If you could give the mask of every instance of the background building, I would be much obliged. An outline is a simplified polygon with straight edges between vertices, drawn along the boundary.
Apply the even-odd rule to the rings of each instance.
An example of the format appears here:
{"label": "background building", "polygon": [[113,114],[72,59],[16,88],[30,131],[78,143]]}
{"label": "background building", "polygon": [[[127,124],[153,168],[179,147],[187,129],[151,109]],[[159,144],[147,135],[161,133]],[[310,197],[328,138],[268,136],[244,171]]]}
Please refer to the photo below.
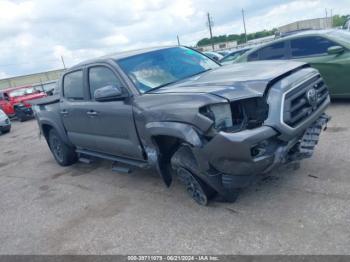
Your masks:
{"label": "background building", "polygon": [[332,28],[332,17],[329,17],[325,18],[321,18],[304,20],[298,21],[279,27],[278,26],[278,31],[281,33],[285,33],[298,30],[312,29],[316,30],[323,29],[327,29]]}
{"label": "background building", "polygon": [[[223,42],[214,44],[214,51],[217,50],[222,50],[229,49],[237,47],[237,41],[229,41],[227,42]],[[209,51],[213,51],[212,45],[205,45],[203,46],[197,47],[196,49],[202,52]]]}
{"label": "background building", "polygon": [[6,88],[20,86],[37,84],[38,83],[42,83],[59,79],[60,76],[64,70],[65,69],[57,69],[59,70],[55,70],[39,73],[21,76],[13,77],[12,78],[0,79],[0,89],[4,89]]}

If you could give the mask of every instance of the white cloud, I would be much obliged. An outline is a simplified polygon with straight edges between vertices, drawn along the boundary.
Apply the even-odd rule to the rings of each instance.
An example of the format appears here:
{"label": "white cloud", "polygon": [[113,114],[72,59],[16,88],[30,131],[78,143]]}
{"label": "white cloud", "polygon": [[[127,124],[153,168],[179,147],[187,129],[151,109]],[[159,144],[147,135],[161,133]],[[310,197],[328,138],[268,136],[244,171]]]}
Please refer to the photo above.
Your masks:
{"label": "white cloud", "polygon": [[124,35],[120,34],[116,34],[114,35],[108,36],[102,39],[101,38],[101,43],[110,46],[124,45],[128,43],[130,43],[129,42],[128,38]]}
{"label": "white cloud", "polygon": [[242,33],[241,9],[245,8],[247,28],[248,32],[271,28],[301,19],[320,17],[325,16],[325,8],[333,8],[333,14],[350,14],[349,0],[295,0],[291,1],[283,0],[267,0],[263,1],[249,0],[236,1],[228,0],[128,0],[97,0],[83,1],[57,0],[42,0],[20,1],[0,0],[0,72],[4,72],[0,77],[32,73],[62,67],[61,56],[63,56],[67,65],[71,66],[83,60],[108,53],[157,45],[176,44],[176,35],[180,36],[181,43],[187,45],[193,45],[200,39],[209,35],[206,25],[206,13],[210,12],[214,20],[214,35],[238,33]]}
{"label": "white cloud", "polygon": [[1,2],[0,0],[0,23],[6,22],[17,21],[22,18],[30,16],[30,15],[33,10],[33,3],[29,1],[26,1],[18,3],[11,1],[6,0],[2,0]]}
{"label": "white cloud", "polygon": [[1,72],[0,70],[0,79],[8,78],[8,76],[5,72]]}

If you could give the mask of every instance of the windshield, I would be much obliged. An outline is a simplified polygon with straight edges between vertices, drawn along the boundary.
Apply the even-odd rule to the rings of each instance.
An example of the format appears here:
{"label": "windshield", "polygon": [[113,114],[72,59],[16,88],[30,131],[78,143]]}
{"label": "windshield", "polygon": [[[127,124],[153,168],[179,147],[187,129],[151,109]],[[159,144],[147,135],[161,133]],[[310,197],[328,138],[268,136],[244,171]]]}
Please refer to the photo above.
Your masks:
{"label": "windshield", "polygon": [[8,118],[6,114],[1,110],[3,109],[0,109],[0,120],[3,121],[7,119]]}
{"label": "windshield", "polygon": [[12,97],[16,97],[28,95],[36,93],[38,93],[41,91],[33,87],[26,87],[28,88],[23,88],[14,90],[10,92],[9,91],[9,96]]}
{"label": "windshield", "polygon": [[1,119],[5,117],[7,118],[6,114],[0,109],[0,117]]}
{"label": "windshield", "polygon": [[219,65],[205,56],[193,50],[182,47],[174,47],[141,54],[116,61],[133,82],[142,94],[143,93],[186,78],[219,67]]}

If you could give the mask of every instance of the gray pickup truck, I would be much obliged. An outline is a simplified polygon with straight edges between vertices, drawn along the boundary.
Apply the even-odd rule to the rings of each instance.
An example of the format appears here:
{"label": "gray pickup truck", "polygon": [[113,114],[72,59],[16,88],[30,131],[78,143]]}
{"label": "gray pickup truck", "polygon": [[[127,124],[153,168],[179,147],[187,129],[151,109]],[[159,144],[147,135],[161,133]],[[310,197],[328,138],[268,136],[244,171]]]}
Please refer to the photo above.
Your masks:
{"label": "gray pickup truck", "polygon": [[176,174],[184,183],[189,194],[199,204],[206,205],[210,197],[216,196],[227,201],[236,201],[239,190],[247,186],[256,177],[279,165],[297,161],[311,156],[321,133],[330,118],[324,112],[330,102],[328,90],[318,71],[304,63],[283,61],[255,62],[222,66],[199,52],[185,47],[174,46],[125,52],[103,57],[78,64],[65,72],[59,82],[59,95],[37,100],[34,110],[41,132],[46,139],[56,161],[63,166],[71,165],[78,160],[101,158],[113,161],[116,168],[152,168],[158,172],[168,187]]}

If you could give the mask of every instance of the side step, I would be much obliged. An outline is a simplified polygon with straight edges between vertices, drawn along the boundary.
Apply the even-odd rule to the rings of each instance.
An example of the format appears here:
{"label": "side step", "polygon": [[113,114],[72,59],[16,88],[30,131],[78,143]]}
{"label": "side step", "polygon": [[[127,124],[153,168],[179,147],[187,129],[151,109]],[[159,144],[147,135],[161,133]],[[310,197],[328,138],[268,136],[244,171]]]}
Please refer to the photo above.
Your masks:
{"label": "side step", "polygon": [[81,156],[80,156],[78,160],[80,162],[86,164],[90,164],[94,161],[92,159],[87,157]]}
{"label": "side step", "polygon": [[140,168],[148,168],[149,166],[147,162],[143,161],[136,160],[130,159],[114,156],[107,154],[100,153],[82,149],[77,149],[76,152],[81,154],[104,159],[111,160],[111,161],[120,163],[128,165],[133,166]]}
{"label": "side step", "polygon": [[112,166],[112,170],[113,172],[122,173],[130,174],[132,171],[132,169],[126,166],[121,166],[117,164],[119,163],[114,162]]}

